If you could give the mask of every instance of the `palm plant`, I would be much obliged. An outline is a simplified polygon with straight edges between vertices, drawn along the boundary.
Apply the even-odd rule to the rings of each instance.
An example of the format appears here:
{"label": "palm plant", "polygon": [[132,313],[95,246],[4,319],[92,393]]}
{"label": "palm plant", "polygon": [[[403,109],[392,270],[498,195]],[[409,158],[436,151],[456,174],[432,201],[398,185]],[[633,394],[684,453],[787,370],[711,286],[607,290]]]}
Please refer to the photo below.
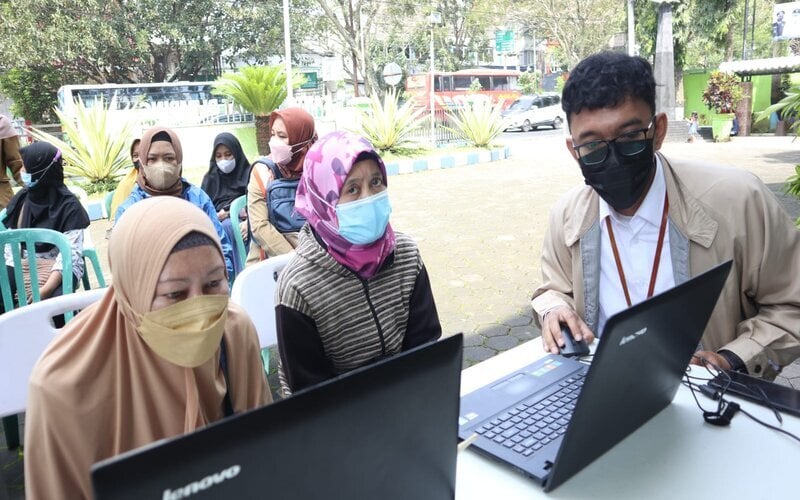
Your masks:
{"label": "palm plant", "polygon": [[[800,85],[796,85],[785,92],[785,96],[778,102],[770,106],[764,110],[758,113],[756,122],[769,118],[773,112],[778,114],[779,118],[788,119],[800,115]],[[790,126],[790,130],[794,132],[796,135],[800,136],[800,120],[793,120]]]}
{"label": "palm plant", "polygon": [[493,103],[490,96],[474,96],[467,100],[454,112],[447,112],[448,119],[456,126],[446,128],[476,147],[489,147],[492,141],[502,133],[505,128],[505,122],[501,115],[502,109],[502,103]]}
{"label": "palm plant", "polygon": [[116,115],[112,121],[109,107],[101,100],[90,107],[86,107],[80,98],[75,107],[75,116],[68,116],[55,108],[55,112],[60,121],[66,140],[34,128],[31,132],[35,139],[49,142],[61,150],[64,160],[65,174],[84,177],[91,184],[102,184],[113,187],[117,173],[131,165],[128,155],[127,146],[130,140],[131,126],[130,122],[121,120]]}
{"label": "palm plant", "polygon": [[[791,121],[790,130],[794,132],[796,136],[800,136],[800,120],[792,119],[800,115],[800,84],[793,87],[785,92],[785,97],[778,102],[768,107],[757,115],[757,122],[768,118],[774,111],[783,119]],[[795,169],[796,173],[787,180],[784,189],[786,193],[800,199],[800,165],[796,165]],[[796,225],[800,228],[800,217],[796,220]]]}
{"label": "palm plant", "polygon": [[[264,155],[269,154],[269,115],[283,103],[287,96],[286,81],[286,73],[281,65],[274,66],[249,66],[243,67],[234,73],[225,73],[213,83],[212,90],[213,94],[227,97],[246,111],[251,113],[255,116],[256,128],[256,140],[259,154]],[[297,88],[304,83],[304,78],[298,74],[292,76],[293,87]]]}
{"label": "palm plant", "polygon": [[376,149],[382,152],[388,151],[397,152],[404,146],[411,142],[410,136],[421,124],[426,117],[422,115],[425,109],[414,107],[413,102],[409,101],[400,106],[398,96],[394,91],[390,91],[385,94],[383,104],[375,93],[372,97],[368,110],[361,112],[361,125],[358,132],[370,141]]}
{"label": "palm plant", "polygon": [[[788,194],[793,196],[798,199],[800,199],[800,165],[795,165],[795,174],[788,179],[787,180],[784,186],[784,191]],[[800,228],[800,216],[796,221],[796,225]]]}

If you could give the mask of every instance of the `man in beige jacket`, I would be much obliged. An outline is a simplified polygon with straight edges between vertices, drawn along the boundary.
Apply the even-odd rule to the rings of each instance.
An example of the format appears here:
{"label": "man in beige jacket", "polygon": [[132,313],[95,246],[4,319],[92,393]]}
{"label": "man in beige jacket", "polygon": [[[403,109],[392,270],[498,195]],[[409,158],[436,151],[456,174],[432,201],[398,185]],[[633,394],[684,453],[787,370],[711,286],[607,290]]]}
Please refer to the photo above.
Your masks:
{"label": "man in beige jacket", "polygon": [[[546,349],[556,354],[563,343],[560,325],[568,325],[575,339],[593,340],[611,315],[668,289],[726,260],[733,259],[732,269],[703,336],[700,350],[692,362],[708,361],[720,367],[771,378],[800,354],[800,233],[769,189],[756,176],[740,170],[698,162],[670,161],[658,152],[666,134],[668,117],[655,111],[655,84],[650,64],[641,58],[607,52],[590,56],[575,67],[563,91],[562,104],[570,126],[566,145],[580,167],[587,185],[573,189],[552,208],[542,256],[543,284],[535,291],[532,302]],[[680,318],[675,318],[675,329],[680,328]]]}

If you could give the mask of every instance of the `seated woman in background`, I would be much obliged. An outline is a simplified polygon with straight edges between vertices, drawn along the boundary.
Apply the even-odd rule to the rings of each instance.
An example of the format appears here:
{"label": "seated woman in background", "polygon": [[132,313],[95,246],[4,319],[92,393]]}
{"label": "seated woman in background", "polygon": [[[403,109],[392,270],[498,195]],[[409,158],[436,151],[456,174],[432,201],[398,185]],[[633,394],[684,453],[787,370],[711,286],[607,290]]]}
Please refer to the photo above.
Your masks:
{"label": "seated woman in background", "polygon": [[276,316],[281,365],[279,373],[283,392],[289,394],[351,370],[440,337],[441,329],[427,272],[415,243],[410,237],[393,231],[389,223],[390,208],[387,190],[387,176],[384,164],[367,140],[350,133],[339,131],[327,135],[314,144],[306,156],[304,170],[297,193],[296,209],[309,220],[300,233],[296,254],[283,271],[278,281]]}
{"label": "seated woman in background", "polygon": [[[248,217],[254,244],[250,245],[247,261],[248,265],[270,257],[291,252],[297,245],[298,230],[302,225],[302,221],[290,228],[277,226],[270,211],[271,201],[268,194],[269,186],[276,178],[272,170],[265,164],[263,159],[259,159],[253,165],[248,186]],[[273,112],[270,116],[270,154],[268,158],[277,166],[277,173],[284,179],[299,179],[303,171],[304,160],[306,153],[317,137],[313,117],[302,108],[295,107]],[[292,202],[287,202],[288,207]]]}
{"label": "seated woman in background", "polygon": [[109,244],[109,258],[114,282],[99,301],[80,312],[52,342],[37,363],[31,375],[25,426],[25,471],[26,495],[28,499],[91,498],[89,469],[93,463],[159,440],[191,432],[232,413],[255,408],[271,401],[260,356],[259,341],[253,323],[242,309],[229,301],[225,267],[215,229],[203,211],[175,197],[158,197],[135,204],[113,229]]}
{"label": "seated woman in background", "polygon": [[[62,256],[54,245],[42,243],[36,245],[36,261],[41,299],[58,296],[63,293],[62,258],[70,258],[72,263],[72,282],[74,291],[83,275],[83,230],[89,226],[90,220],[86,211],[78,199],[64,184],[63,162],[60,150],[48,142],[38,142],[21,149],[20,153],[24,164],[22,176],[26,186],[11,199],[7,208],[6,227],[10,229],[37,228],[50,229],[63,233],[70,242],[71,256]],[[12,292],[23,293],[15,281],[12,254],[7,245],[4,257]],[[28,278],[28,260],[23,259],[23,271],[25,275],[24,293],[31,297],[31,285]],[[0,299],[0,313],[5,311]]]}
{"label": "seated woman in background", "polygon": [[115,225],[125,211],[138,202],[152,196],[174,196],[188,201],[203,210],[212,221],[221,244],[229,281],[235,278],[233,246],[219,222],[214,205],[208,195],[201,189],[182,178],[182,146],[176,133],[165,127],[154,127],[144,132],[140,145],[141,166],[137,174],[137,184],[128,197],[116,210]]}
{"label": "seated woman in background", "polygon": [[239,231],[239,214],[230,215],[230,205],[237,198],[246,194],[250,171],[250,164],[243,151],[240,142],[233,134],[225,132],[216,136],[208,170],[202,179],[201,187],[211,199],[217,212],[217,217],[233,247],[235,271],[237,275],[241,271],[239,262],[245,257],[238,255],[234,231]]}
{"label": "seated woman in background", "polygon": [[[109,217],[113,217],[116,213],[119,206],[126,200],[137,183],[138,171],[140,167],[140,146],[141,140],[137,138],[131,143],[130,150],[130,157],[133,167],[128,172],[120,181],[113,193],[109,211]],[[112,218],[112,223],[116,220]]]}

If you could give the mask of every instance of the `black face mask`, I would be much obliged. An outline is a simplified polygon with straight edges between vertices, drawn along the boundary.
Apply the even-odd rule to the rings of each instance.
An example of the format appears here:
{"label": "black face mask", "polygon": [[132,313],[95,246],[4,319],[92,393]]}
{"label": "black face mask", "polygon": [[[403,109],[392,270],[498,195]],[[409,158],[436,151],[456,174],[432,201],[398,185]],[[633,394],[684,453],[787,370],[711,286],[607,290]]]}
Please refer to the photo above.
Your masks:
{"label": "black face mask", "polygon": [[653,149],[653,139],[649,138],[643,151],[632,156],[619,155],[614,146],[609,146],[608,156],[603,163],[595,165],[585,165],[582,159],[578,159],[586,184],[592,187],[602,199],[617,211],[623,210],[631,207],[639,200],[645,191],[656,164]]}
{"label": "black face mask", "polygon": [[140,160],[135,160],[137,161],[133,161],[133,165],[136,170],[139,170],[141,165]]}

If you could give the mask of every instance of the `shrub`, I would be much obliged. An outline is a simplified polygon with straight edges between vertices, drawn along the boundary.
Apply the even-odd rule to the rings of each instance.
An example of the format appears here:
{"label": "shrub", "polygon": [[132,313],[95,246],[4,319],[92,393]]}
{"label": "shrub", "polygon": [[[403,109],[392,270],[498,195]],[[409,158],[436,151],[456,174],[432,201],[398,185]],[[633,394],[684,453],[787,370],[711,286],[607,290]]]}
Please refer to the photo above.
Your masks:
{"label": "shrub", "polygon": [[[784,191],[788,194],[793,196],[798,199],[800,199],[800,165],[796,165],[795,170],[795,174],[788,179],[787,180],[784,186]],[[796,221],[796,225],[800,228],[800,216]]]}
{"label": "shrub", "polygon": [[411,142],[410,136],[422,123],[426,118],[424,108],[416,108],[411,100],[400,106],[397,94],[393,90],[385,93],[383,104],[377,95],[373,94],[368,109],[361,112],[361,128],[355,131],[369,140],[377,150],[383,152],[387,151],[398,152]]}
{"label": "shrub", "polygon": [[493,103],[490,96],[475,96],[466,101],[454,112],[448,112],[447,115],[451,122],[455,124],[455,128],[445,127],[463,139],[477,147],[489,147],[492,141],[504,131],[505,123],[501,115],[502,103]]}
{"label": "shrub", "polygon": [[521,93],[527,95],[534,94],[539,87],[541,78],[539,71],[529,68],[529,70],[521,73],[518,79],[518,83]]}
{"label": "shrub", "polygon": [[76,104],[74,116],[67,116],[57,109],[54,110],[60,121],[65,140],[34,128],[31,132],[35,139],[49,142],[61,150],[64,160],[64,172],[69,175],[83,177],[90,183],[113,183],[118,172],[132,165],[128,153],[131,127],[130,123],[119,119],[119,115],[115,115],[113,121],[105,103],[101,100],[88,109],[80,98]]}
{"label": "shrub", "polygon": [[736,107],[743,97],[742,89],[736,77],[732,74],[719,71],[712,71],[709,77],[707,86],[703,93],[702,98],[705,105],[719,114],[733,113]]}
{"label": "shrub", "polygon": [[766,119],[774,112],[778,113],[780,118],[790,121],[789,130],[793,131],[796,135],[800,136],[800,120],[792,119],[800,114],[800,84],[786,91],[786,95],[778,103],[774,104],[757,114],[757,122]]}

